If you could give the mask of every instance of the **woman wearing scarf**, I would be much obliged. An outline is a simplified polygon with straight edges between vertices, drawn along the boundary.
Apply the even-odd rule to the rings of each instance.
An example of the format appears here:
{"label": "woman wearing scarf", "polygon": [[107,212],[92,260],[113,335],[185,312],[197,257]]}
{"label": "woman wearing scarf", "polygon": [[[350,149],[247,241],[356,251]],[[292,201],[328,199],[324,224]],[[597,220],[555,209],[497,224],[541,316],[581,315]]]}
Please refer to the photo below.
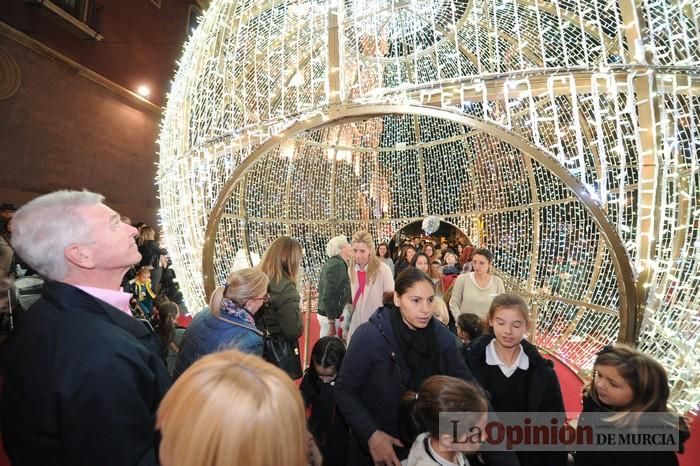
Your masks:
{"label": "woman wearing scarf", "polygon": [[247,268],[232,272],[225,285],[218,287],[212,295],[208,310],[197,313],[183,335],[181,347],[172,378],[176,378],[198,359],[205,355],[227,349],[235,348],[242,352],[263,356],[263,348],[262,333],[256,329],[254,315],[269,298],[267,291],[269,281],[266,275],[260,270]]}
{"label": "woman wearing scarf", "polygon": [[[348,464],[355,466],[376,464],[398,466],[408,455],[410,444],[404,446],[399,439],[399,407],[402,395],[407,391],[417,391],[423,381],[433,375],[447,375],[469,381],[475,380],[459,355],[452,332],[433,318],[435,290],[431,278],[417,268],[409,267],[399,274],[395,283],[394,306],[378,308],[366,323],[357,329],[347,350],[336,386],[336,403],[350,426],[352,433],[348,455]],[[490,454],[491,465],[517,465],[517,459],[511,454]]]}
{"label": "woman wearing scarf", "polygon": [[371,235],[365,231],[357,231],[352,238],[352,256],[349,268],[351,290],[352,308],[347,339],[348,343],[357,328],[364,324],[377,309],[383,305],[384,295],[388,293],[390,297],[394,290],[394,281],[391,271],[387,265],[379,261],[378,257],[374,253],[374,243]]}

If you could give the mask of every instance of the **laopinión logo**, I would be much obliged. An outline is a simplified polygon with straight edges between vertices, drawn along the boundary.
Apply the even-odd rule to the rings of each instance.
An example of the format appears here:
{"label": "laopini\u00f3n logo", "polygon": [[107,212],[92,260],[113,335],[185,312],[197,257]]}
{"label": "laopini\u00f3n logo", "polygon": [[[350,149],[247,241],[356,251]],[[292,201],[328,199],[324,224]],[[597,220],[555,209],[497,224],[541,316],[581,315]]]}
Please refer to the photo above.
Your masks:
{"label": "laopini\u00f3n logo", "polygon": [[487,451],[584,451],[679,451],[679,418],[671,413],[628,413],[621,415],[614,413],[587,413],[577,420],[568,421],[563,413],[531,413],[527,412],[487,413],[442,412],[439,418],[440,435],[449,434],[452,440],[448,450],[469,451],[474,449],[474,445],[480,443],[480,449]]}

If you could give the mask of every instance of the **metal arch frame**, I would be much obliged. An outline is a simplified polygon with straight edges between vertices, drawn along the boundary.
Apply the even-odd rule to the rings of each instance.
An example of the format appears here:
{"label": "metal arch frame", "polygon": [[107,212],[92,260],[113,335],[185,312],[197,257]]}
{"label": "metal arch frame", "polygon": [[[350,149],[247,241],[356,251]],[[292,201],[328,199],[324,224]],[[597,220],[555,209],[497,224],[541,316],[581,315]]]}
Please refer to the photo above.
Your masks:
{"label": "metal arch frame", "polygon": [[538,162],[557,177],[578,199],[591,216],[606,242],[608,246],[616,273],[620,295],[620,324],[619,341],[633,342],[637,328],[637,301],[638,297],[632,265],[623,243],[614,226],[609,221],[600,203],[592,198],[585,186],[562,166],[549,152],[534,145],[522,137],[495,124],[462,114],[438,108],[413,105],[374,104],[376,105],[331,106],[323,114],[293,125],[276,135],[271,137],[254,150],[237,168],[223,187],[208,218],[204,241],[202,257],[202,271],[206,296],[210,295],[216,287],[214,272],[214,248],[220,222],[225,206],[233,192],[236,184],[247,172],[257,160],[279,145],[287,139],[309,130],[340,124],[347,120],[366,119],[390,114],[419,115],[441,119],[477,129],[506,142]]}

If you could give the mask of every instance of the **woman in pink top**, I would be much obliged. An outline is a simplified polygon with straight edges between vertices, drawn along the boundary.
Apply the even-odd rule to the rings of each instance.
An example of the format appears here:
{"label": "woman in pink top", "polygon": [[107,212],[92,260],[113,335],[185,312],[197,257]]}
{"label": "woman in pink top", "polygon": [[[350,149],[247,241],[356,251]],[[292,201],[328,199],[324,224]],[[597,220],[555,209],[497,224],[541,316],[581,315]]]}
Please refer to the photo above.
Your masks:
{"label": "woman in pink top", "polygon": [[392,273],[389,267],[380,261],[374,253],[374,243],[371,235],[365,231],[359,231],[354,234],[351,243],[353,254],[348,270],[350,275],[352,304],[352,311],[349,330],[347,338],[348,342],[356,329],[367,321],[374,311],[383,305],[383,297],[385,293],[394,293],[394,281]]}

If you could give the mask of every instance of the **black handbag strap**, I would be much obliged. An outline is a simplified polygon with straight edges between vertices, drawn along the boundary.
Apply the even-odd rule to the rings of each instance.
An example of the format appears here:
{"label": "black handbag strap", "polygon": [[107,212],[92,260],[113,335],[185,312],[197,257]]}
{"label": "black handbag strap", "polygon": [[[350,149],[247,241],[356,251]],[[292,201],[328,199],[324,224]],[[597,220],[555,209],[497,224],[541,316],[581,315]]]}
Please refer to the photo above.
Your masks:
{"label": "black handbag strap", "polygon": [[220,315],[215,316],[219,319],[236,326],[252,331],[256,333],[262,337],[263,336],[264,336],[263,332],[262,332],[256,328],[247,326],[237,322],[227,319]]}

